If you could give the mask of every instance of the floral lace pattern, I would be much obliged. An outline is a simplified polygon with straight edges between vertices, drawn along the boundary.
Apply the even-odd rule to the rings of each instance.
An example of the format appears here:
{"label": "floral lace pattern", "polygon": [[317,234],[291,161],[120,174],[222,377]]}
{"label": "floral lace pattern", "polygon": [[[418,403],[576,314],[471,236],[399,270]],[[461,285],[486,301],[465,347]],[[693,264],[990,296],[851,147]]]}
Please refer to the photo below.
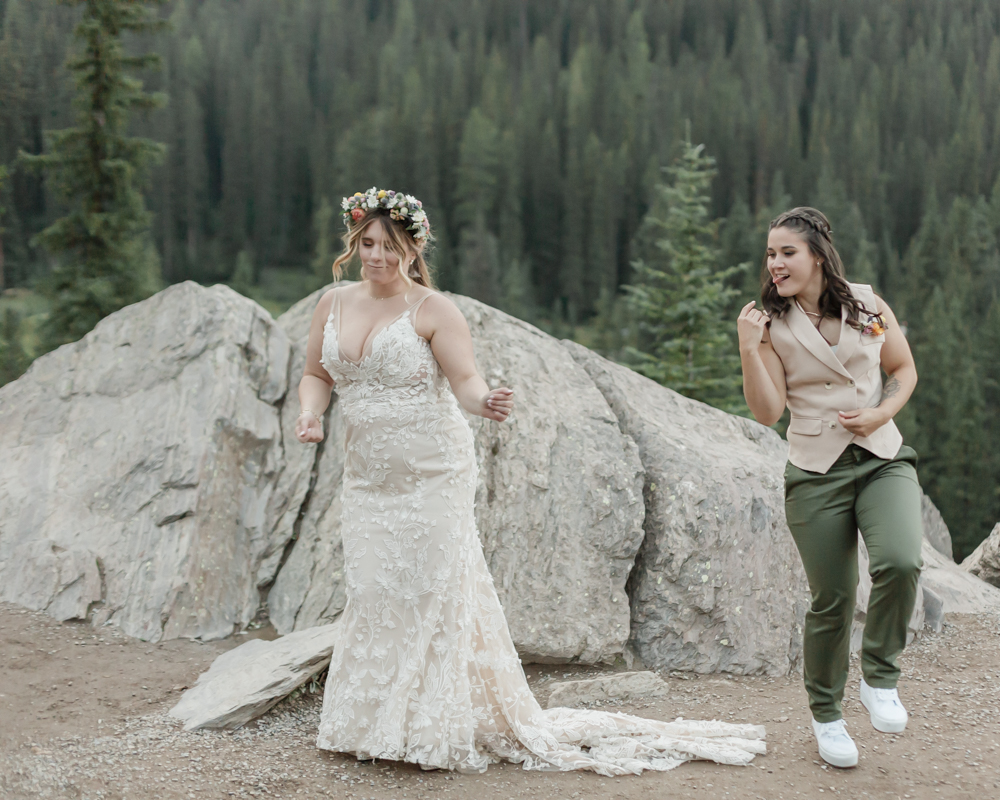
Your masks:
{"label": "floral lace pattern", "polygon": [[480,545],[473,509],[477,471],[472,433],[427,343],[413,328],[417,303],[375,335],[369,353],[355,363],[341,357],[336,320],[340,303],[336,293],[322,341],[322,365],[334,377],[346,425],[346,455],[342,495],[342,528],[347,600],[329,670],[317,742],[319,748],[478,773],[499,758],[521,763],[525,768],[556,770],[588,769],[606,775],[669,769],[688,759],[708,759],[729,764],[745,764],[765,751],[762,727],[714,722],[662,722],[608,712],[541,708],[529,689]]}

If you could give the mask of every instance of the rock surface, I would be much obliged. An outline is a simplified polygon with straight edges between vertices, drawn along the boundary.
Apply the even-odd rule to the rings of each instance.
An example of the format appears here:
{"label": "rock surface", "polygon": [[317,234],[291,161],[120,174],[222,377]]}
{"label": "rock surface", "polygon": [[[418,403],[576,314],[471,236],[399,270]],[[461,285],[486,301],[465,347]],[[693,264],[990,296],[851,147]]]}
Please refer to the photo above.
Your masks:
{"label": "rock surface", "polygon": [[924,536],[936,551],[949,559],[954,560],[952,543],[950,532],[939,511],[927,495],[921,492],[921,507]]}
{"label": "rock surface", "polygon": [[218,638],[245,627],[259,609],[258,581],[268,580],[265,558],[282,544],[272,541],[268,509],[284,458],[277,409],[286,391],[289,344],[286,337],[261,307],[224,287],[203,288],[188,281],[107,317],[82,339],[37,359],[25,375],[0,390],[0,597],[64,619],[92,617],[95,624],[111,621],[131,636],[153,641],[174,637]]}
{"label": "rock surface", "polygon": [[323,420],[325,439],[317,445],[300,443],[295,440],[294,429],[299,409],[297,387],[303,373],[306,346],[311,319],[317,302],[327,287],[301,300],[278,319],[278,324],[291,341],[288,400],[282,406],[282,429],[287,440],[293,442],[288,451],[287,484],[291,494],[284,522],[287,527],[281,531],[291,543],[267,599],[269,616],[276,629],[283,634],[333,622],[343,609],[346,599],[343,577],[343,557],[340,526],[340,494],[344,455],[344,437],[343,424],[335,391]]}
{"label": "rock surface", "polygon": [[808,597],[805,576],[784,519],[783,474],[787,446],[775,432],[752,421],[727,414],[677,394],[570,341],[563,344],[588,373],[614,411],[622,431],[636,442],[645,471],[645,538],[629,583],[632,606],[631,645],[647,667],[713,672],[787,674],[801,659],[801,625]]}
{"label": "rock surface", "polygon": [[664,697],[669,694],[669,685],[653,671],[615,673],[591,679],[559,682],[552,684],[547,707],[577,707],[614,700],[624,702],[645,700]]}
{"label": "rock surface", "polygon": [[185,730],[230,728],[237,728],[266,712],[276,703],[328,666],[334,644],[336,626],[328,625],[290,634],[273,641],[254,639],[218,657],[207,672],[203,673],[194,685],[169,712],[170,716],[183,721]]}
{"label": "rock surface", "polygon": [[921,579],[922,585],[940,599],[944,614],[955,613],[978,613],[1000,610],[1000,590],[965,570],[965,561],[961,567],[941,554],[925,540],[921,553],[924,563]]}
{"label": "rock surface", "polygon": [[623,435],[609,406],[588,375],[558,340],[519,320],[469,298],[452,296],[470,325],[478,368],[491,386],[506,385],[514,389],[517,406],[505,424],[472,417],[480,472],[475,511],[486,558],[519,652],[528,661],[577,660],[586,663],[609,662],[621,654],[629,636],[630,614],[626,583],[643,537],[643,468],[634,441]]}
{"label": "rock surface", "polygon": [[962,563],[960,567],[964,570],[995,587],[1000,588],[1000,524],[997,524],[986,539]]}

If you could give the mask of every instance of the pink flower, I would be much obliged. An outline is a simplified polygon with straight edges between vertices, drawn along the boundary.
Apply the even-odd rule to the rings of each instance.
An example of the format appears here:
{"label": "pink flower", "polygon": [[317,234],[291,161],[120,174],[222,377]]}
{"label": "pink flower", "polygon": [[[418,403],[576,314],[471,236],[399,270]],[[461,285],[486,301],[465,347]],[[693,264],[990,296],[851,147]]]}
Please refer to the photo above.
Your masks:
{"label": "pink flower", "polygon": [[352,219],[356,222],[360,220],[360,219],[364,217],[364,212],[361,208],[356,208],[351,211],[351,215]]}

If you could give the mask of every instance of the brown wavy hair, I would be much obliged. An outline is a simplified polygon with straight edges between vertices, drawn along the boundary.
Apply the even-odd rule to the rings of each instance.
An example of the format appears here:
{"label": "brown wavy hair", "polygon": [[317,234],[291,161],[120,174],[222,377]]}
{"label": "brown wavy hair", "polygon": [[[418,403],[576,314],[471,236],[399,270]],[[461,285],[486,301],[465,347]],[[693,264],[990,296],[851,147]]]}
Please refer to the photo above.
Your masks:
{"label": "brown wavy hair", "polygon": [[[876,311],[867,309],[854,296],[846,279],[843,263],[832,241],[833,232],[828,219],[822,212],[810,207],[796,207],[781,214],[769,223],[769,231],[778,228],[787,228],[799,234],[806,242],[812,255],[821,261],[821,268],[826,279],[826,287],[819,299],[819,312],[825,317],[841,318],[842,309],[847,308],[847,324],[860,329],[863,325],[859,318],[862,313],[873,315]],[[782,317],[792,305],[790,299],[781,296],[771,279],[767,266],[766,252],[762,262],[761,285],[761,296],[764,309],[771,317]]]}
{"label": "brown wavy hair", "polygon": [[[340,281],[344,271],[344,265],[348,263],[357,255],[363,233],[371,224],[380,223],[386,235],[386,244],[389,250],[399,258],[400,273],[408,284],[412,282],[431,289],[435,288],[427,261],[425,244],[417,242],[401,221],[392,220],[387,209],[369,209],[359,221],[349,220],[348,232],[343,236],[344,250],[333,263],[332,270],[335,281]],[[402,266],[408,261],[409,253],[416,254],[413,263],[407,271]],[[364,278],[364,270],[362,265],[360,277]],[[428,241],[432,240],[428,230]]]}

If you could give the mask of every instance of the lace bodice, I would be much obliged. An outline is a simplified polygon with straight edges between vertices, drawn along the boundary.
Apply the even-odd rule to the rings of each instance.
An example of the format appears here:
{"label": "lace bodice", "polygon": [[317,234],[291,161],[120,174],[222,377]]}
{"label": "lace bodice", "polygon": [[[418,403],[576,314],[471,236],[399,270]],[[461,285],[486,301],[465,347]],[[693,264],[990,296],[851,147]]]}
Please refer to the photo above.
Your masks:
{"label": "lace bodice", "polygon": [[334,380],[342,409],[349,423],[369,423],[378,418],[399,421],[412,418],[417,409],[440,405],[442,411],[457,411],[457,403],[426,339],[417,334],[414,325],[416,312],[429,295],[425,295],[380,329],[372,339],[368,349],[357,363],[345,358],[340,347],[340,295],[335,291],[330,313],[324,328],[321,363]]}

